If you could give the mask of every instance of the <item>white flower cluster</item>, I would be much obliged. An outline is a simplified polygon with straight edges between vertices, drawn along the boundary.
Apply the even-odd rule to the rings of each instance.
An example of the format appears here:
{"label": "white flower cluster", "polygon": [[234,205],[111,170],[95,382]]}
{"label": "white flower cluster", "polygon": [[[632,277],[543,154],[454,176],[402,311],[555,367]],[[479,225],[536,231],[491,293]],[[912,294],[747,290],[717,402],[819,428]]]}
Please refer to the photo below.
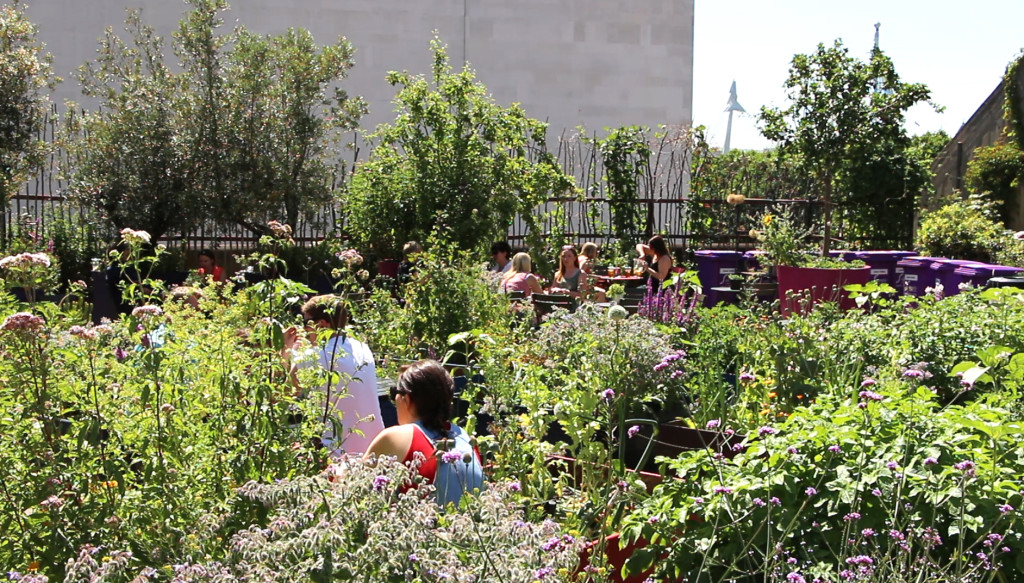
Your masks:
{"label": "white flower cluster", "polygon": [[0,269],[15,270],[25,270],[29,268],[38,267],[47,268],[51,266],[51,261],[47,253],[22,253],[15,255],[5,257],[0,260]]}
{"label": "white flower cluster", "polygon": [[151,235],[147,232],[143,230],[134,230],[130,228],[123,228],[120,233],[123,241],[130,244],[149,244],[151,241]]}

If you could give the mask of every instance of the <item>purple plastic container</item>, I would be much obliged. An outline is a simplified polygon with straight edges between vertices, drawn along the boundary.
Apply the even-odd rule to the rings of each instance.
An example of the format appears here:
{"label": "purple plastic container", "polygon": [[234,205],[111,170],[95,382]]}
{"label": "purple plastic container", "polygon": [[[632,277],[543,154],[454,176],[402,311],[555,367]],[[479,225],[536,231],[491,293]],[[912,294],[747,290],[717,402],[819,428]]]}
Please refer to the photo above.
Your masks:
{"label": "purple plastic container", "polygon": [[906,252],[877,250],[879,251],[864,251],[855,253],[853,258],[862,261],[870,267],[870,273],[871,279],[897,287],[898,282],[896,270],[898,262],[904,257]]}
{"label": "purple plastic container", "polygon": [[960,291],[959,285],[963,280],[961,276],[955,273],[956,269],[964,267],[971,268],[978,266],[985,266],[983,262],[965,260],[942,259],[932,263],[931,269],[935,274],[936,281],[942,285],[943,289],[943,296],[950,296],[958,294]]}
{"label": "purple plastic container", "polygon": [[961,284],[968,284],[974,287],[986,287],[990,279],[994,277],[1015,277],[1024,269],[1008,266],[982,264],[980,265],[959,267],[954,270],[958,291]]}
{"label": "purple plastic container", "polygon": [[943,260],[943,258],[916,256],[909,256],[897,262],[897,269],[902,269],[902,279],[898,279],[899,289],[908,295],[921,296],[925,295],[925,289],[934,286],[936,282],[935,275],[930,268],[935,261]]}
{"label": "purple plastic container", "polygon": [[743,254],[737,251],[713,250],[700,250],[695,252],[698,275],[702,285],[705,298],[704,305],[710,307],[722,302],[735,302],[738,296],[737,294],[713,289],[717,287],[731,287],[729,275],[740,273],[743,263]]}

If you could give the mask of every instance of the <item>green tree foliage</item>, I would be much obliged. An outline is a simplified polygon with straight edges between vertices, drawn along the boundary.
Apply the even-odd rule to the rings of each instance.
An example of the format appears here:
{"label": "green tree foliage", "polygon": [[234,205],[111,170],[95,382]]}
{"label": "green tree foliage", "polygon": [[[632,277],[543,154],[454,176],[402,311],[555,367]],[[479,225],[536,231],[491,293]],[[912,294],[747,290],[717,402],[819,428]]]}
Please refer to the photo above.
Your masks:
{"label": "green tree foliage", "polygon": [[6,210],[8,198],[20,188],[29,171],[34,169],[48,150],[40,135],[50,104],[48,92],[58,80],[52,76],[51,57],[43,52],[43,46],[37,40],[37,29],[26,17],[23,4],[16,3],[0,5],[0,205]]}
{"label": "green tree foliage", "polygon": [[71,130],[78,138],[70,147],[76,164],[69,191],[75,199],[96,209],[119,229],[128,227],[146,230],[156,239],[173,230],[186,230],[201,218],[202,199],[190,185],[187,144],[180,130],[185,124],[180,105],[182,96],[189,87],[163,63],[164,40],[141,22],[139,11],[129,11],[125,23],[130,41],[123,41],[109,26],[101,40],[96,61],[85,65],[77,72],[83,95],[99,99],[99,109],[72,120]]}
{"label": "green tree foliage", "polygon": [[839,40],[830,47],[820,44],[812,54],[797,54],[793,59],[789,76],[784,84],[790,103],[785,109],[763,107],[760,116],[763,136],[779,143],[784,154],[799,153],[808,171],[815,179],[818,194],[825,204],[825,214],[822,253],[827,254],[832,233],[831,216],[834,189],[843,172],[862,165],[868,156],[888,156],[907,147],[907,138],[903,126],[906,109],[929,98],[929,90],[923,84],[906,84],[901,82],[890,59],[876,49],[867,63],[851,56]]}
{"label": "green tree foliage", "polygon": [[239,27],[229,35],[215,35],[222,22],[218,14],[226,9],[224,0],[190,0],[195,9],[179,26],[177,51],[193,90],[186,99],[190,122],[188,130],[198,188],[210,194],[210,216],[219,222],[239,224],[255,232],[265,232],[267,219],[283,217],[285,223],[295,228],[301,214],[321,207],[334,199],[333,185],[337,166],[336,152],[343,132],[353,129],[366,109],[364,100],[350,97],[338,85],[354,64],[354,48],[343,36],[332,45],[318,46],[310,32],[293,28],[278,36],[261,36]]}
{"label": "green tree foliage", "polygon": [[376,142],[371,158],[356,168],[348,193],[348,228],[357,244],[382,256],[396,256],[401,245],[408,240],[424,241],[433,237],[454,243],[458,249],[474,250],[495,239],[503,238],[517,213],[533,222],[532,211],[551,194],[559,194],[573,187],[572,183],[545,149],[546,124],[530,119],[516,103],[506,109],[495,103],[469,67],[453,73],[444,44],[436,38],[430,43],[433,52],[432,79],[406,72],[389,72],[388,83],[399,88],[395,99],[397,116],[393,123],[380,125],[370,138]]}
{"label": "green tree foliage", "polygon": [[184,232],[204,221],[241,225],[255,232],[266,232],[266,220],[283,218],[293,229],[304,211],[321,206],[333,198],[334,152],[342,131],[353,128],[366,107],[360,98],[350,98],[337,85],[352,65],[353,48],[344,38],[321,48],[307,31],[294,29],[277,36],[260,36],[240,27],[226,34],[218,33],[227,4],[222,0],[188,0],[192,8],[181,22],[172,47],[178,62],[173,68],[165,64],[164,42],[131,11],[126,21],[130,39],[123,42],[110,28],[101,42],[97,60],[82,67],[79,76],[85,95],[100,98],[101,108],[86,115],[78,127],[77,162],[71,191],[83,202],[98,209],[120,229],[127,226],[148,230],[155,238],[169,232]]}
{"label": "green tree foliage", "polygon": [[700,198],[725,198],[728,194],[735,193],[751,198],[794,199],[806,197],[810,183],[798,155],[783,156],[776,147],[765,151],[735,150],[717,156],[709,157],[693,180],[693,189]]}

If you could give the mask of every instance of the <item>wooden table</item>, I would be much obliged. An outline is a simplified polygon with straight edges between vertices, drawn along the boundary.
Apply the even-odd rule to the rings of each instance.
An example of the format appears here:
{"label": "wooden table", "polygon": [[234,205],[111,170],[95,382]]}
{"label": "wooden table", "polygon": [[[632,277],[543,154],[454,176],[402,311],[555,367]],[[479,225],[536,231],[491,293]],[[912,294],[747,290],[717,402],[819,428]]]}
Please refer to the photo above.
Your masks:
{"label": "wooden table", "polygon": [[591,275],[589,276],[595,279],[598,285],[607,289],[607,286],[618,283],[623,285],[626,288],[640,287],[644,284],[645,280],[642,276],[637,276],[631,275],[627,276],[623,275],[618,276],[596,275]]}

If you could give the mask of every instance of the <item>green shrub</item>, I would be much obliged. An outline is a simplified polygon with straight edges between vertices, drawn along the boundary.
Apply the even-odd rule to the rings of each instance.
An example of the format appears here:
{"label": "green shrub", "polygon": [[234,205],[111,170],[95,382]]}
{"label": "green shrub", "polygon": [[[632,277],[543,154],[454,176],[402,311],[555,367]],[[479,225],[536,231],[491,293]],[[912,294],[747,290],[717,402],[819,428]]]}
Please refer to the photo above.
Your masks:
{"label": "green shrub", "polygon": [[990,216],[987,205],[975,197],[963,201],[955,202],[928,214],[923,220],[917,233],[915,245],[922,254],[929,256],[982,261],[987,262],[991,260],[992,250],[1002,234],[1002,227]]}

